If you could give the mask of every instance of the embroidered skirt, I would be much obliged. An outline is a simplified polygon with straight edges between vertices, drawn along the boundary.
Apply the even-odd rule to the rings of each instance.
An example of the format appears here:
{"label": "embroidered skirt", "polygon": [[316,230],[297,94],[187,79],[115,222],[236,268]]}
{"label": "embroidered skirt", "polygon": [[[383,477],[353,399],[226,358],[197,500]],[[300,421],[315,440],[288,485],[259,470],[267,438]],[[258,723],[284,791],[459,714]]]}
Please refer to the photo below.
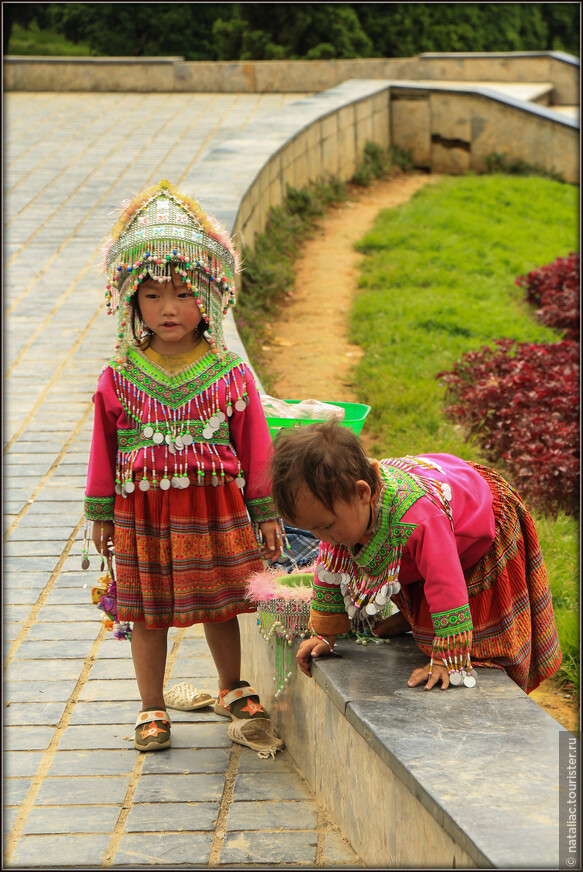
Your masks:
{"label": "embroidered skirt", "polygon": [[[534,524],[518,493],[497,472],[477,464],[471,464],[487,482],[492,492],[496,534],[493,544],[478,562],[465,572],[473,629],[471,657],[476,665],[502,668],[527,694],[557,671],[562,661],[548,580]],[[404,587],[393,600],[411,625],[414,638],[423,652],[430,656],[433,642],[433,625],[423,590],[423,581]]]}
{"label": "embroidered skirt", "polygon": [[256,611],[245,599],[246,582],[250,575],[264,568],[240,490],[232,479],[221,486],[191,484],[188,488],[163,491],[156,487],[142,493],[138,488],[126,498],[117,495],[115,506],[115,560],[117,576],[118,620],[123,621],[144,621],[148,628],[186,627],[196,623],[225,621],[241,613]]}

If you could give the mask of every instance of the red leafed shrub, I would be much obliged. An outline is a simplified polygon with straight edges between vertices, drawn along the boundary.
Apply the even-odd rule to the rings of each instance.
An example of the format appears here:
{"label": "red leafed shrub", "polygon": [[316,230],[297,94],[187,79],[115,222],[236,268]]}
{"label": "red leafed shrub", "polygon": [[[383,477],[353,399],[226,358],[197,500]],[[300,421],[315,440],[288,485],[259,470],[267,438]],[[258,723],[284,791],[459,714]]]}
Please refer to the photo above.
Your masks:
{"label": "red leafed shrub", "polygon": [[448,407],[445,412],[474,435],[493,460],[502,458],[510,470],[512,482],[528,503],[535,505],[546,513],[554,513],[560,508],[573,515],[578,512],[579,447],[579,343],[569,340],[543,345],[519,343],[509,339],[496,340],[496,349],[486,346],[464,355],[451,372],[441,372],[436,376],[447,384]]}
{"label": "red leafed shrub", "polygon": [[526,287],[526,299],[538,308],[537,313],[544,324],[558,329],[564,332],[564,338],[579,341],[580,289],[580,266],[578,253],[571,253],[565,258],[558,258],[552,263],[532,271],[525,276],[520,276],[514,281],[518,286]]}

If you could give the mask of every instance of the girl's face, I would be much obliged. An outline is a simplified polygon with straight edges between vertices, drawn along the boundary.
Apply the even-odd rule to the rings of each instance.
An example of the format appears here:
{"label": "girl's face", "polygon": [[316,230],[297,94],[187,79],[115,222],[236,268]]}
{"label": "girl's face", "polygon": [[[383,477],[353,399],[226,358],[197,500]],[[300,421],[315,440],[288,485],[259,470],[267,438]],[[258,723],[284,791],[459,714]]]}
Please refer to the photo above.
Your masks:
{"label": "girl's face", "polygon": [[191,350],[198,342],[198,335],[194,332],[202,317],[192,291],[188,289],[182,278],[175,273],[173,268],[171,281],[158,282],[150,277],[142,282],[137,291],[139,308],[144,322],[154,335],[150,343],[151,348],[160,354],[178,354]]}
{"label": "girl's face", "polygon": [[305,485],[298,490],[295,503],[295,516],[293,520],[294,525],[301,529],[307,529],[317,538],[334,546],[340,544],[351,547],[355,546],[364,536],[370,523],[371,491],[370,486],[364,481],[360,480],[355,483],[355,495],[351,501],[338,500],[331,511],[309,491]]}

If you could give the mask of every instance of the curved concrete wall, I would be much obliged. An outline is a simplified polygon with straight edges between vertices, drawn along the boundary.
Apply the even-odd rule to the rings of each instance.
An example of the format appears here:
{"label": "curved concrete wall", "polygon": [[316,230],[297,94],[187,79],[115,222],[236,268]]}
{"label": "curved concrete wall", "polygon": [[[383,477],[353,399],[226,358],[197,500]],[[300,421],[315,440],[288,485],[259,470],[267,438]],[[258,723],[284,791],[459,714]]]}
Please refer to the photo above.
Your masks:
{"label": "curved concrete wall", "polygon": [[272,61],[186,62],[180,57],[156,58],[126,58],[4,57],[4,90],[53,91],[133,91],[142,92],[163,91],[210,92],[305,92],[326,90],[352,78],[389,79],[402,81],[429,80],[553,83],[555,102],[560,105],[575,105],[579,103],[579,59],[560,52],[512,52],[508,53],[426,53],[410,58],[384,58],[314,61]]}
{"label": "curved concrete wall", "polygon": [[[233,234],[240,247],[253,247],[256,234],[263,231],[270,209],[284,202],[287,184],[299,188],[328,174],[349,180],[362,157],[365,144],[369,139],[386,148],[390,144],[412,149],[416,165],[435,171],[455,174],[470,169],[481,172],[486,154],[500,152],[559,173],[569,182],[579,181],[579,124],[539,105],[517,100],[477,86],[452,88],[358,79],[286,105],[274,115],[258,120],[241,134],[207,153],[197,164],[197,171],[191,181],[201,202],[211,204],[217,216]],[[230,315],[227,321],[227,342],[246,357]]]}

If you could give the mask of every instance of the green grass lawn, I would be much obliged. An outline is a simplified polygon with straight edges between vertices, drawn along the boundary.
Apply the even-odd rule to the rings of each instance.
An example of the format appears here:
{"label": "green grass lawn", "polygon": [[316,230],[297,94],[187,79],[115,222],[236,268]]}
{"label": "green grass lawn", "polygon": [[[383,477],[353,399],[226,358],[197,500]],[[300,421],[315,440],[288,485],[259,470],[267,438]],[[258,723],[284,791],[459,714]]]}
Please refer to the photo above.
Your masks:
{"label": "green grass lawn", "polygon": [[[489,463],[477,444],[465,441],[463,431],[444,416],[445,387],[434,378],[440,370],[449,370],[463,353],[504,337],[529,342],[553,342],[560,335],[538,323],[533,308],[523,301],[523,290],[514,284],[516,277],[578,249],[578,188],[540,177],[466,176],[445,179],[422,189],[404,206],[382,211],[357,247],[366,255],[353,308],[351,339],[366,350],[351,379],[360,401],[372,405],[364,433],[368,450],[377,457],[428,452],[450,452],[468,459]],[[565,662],[563,676],[578,685],[579,630],[578,625],[578,522],[561,514],[557,519],[536,518],[549,574]],[[499,463],[491,463],[504,473]]]}
{"label": "green grass lawn", "polygon": [[61,35],[49,30],[40,30],[34,22],[27,30],[15,22],[11,34],[7,54],[20,56],[89,56],[91,52],[87,43],[72,43]]}

